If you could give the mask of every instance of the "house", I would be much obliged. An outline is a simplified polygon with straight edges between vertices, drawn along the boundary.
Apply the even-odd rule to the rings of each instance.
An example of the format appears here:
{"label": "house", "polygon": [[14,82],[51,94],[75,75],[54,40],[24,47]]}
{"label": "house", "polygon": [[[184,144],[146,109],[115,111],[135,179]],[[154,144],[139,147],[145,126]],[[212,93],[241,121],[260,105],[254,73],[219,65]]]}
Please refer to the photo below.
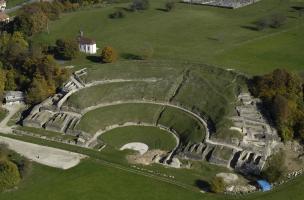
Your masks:
{"label": "house", "polygon": [[83,34],[82,30],[80,33],[80,36],[78,37],[79,49],[82,52],[90,54],[96,54],[97,50],[96,43],[96,41],[92,39],[84,37]]}
{"label": "house", "polygon": [[7,104],[22,103],[24,102],[25,98],[25,96],[23,92],[21,91],[6,91],[4,97],[4,103]]}
{"label": "house", "polygon": [[0,12],[0,23],[8,23],[10,20],[9,16],[3,12]]}
{"label": "house", "polygon": [[4,11],[6,8],[6,0],[0,0],[0,11]]}

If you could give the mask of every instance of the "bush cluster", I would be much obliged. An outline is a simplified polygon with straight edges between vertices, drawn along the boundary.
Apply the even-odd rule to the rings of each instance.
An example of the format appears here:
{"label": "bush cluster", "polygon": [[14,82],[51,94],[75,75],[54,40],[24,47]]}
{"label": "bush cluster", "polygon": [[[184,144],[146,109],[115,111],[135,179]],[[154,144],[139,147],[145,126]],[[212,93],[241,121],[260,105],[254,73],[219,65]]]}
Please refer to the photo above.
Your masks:
{"label": "bush cluster", "polygon": [[267,28],[279,28],[286,22],[287,18],[285,15],[280,14],[276,14],[271,16],[263,18],[259,20],[255,23],[256,25],[257,30],[263,30]]}
{"label": "bush cluster", "polygon": [[124,18],[125,17],[125,13],[123,11],[119,10],[118,10],[114,12],[110,14],[109,13],[109,18],[113,19],[117,19]]}
{"label": "bush cluster", "polygon": [[298,139],[304,141],[304,98],[303,94],[304,86],[304,81],[296,74],[290,73],[285,70],[281,69],[276,69],[272,73],[262,76],[257,76],[252,79],[250,88],[253,94],[263,100],[264,107],[271,112],[271,118],[279,132],[283,140],[286,141],[293,139]]}
{"label": "bush cluster", "polygon": [[14,188],[20,181],[30,170],[31,166],[29,161],[14,152],[10,151],[5,145],[1,144],[0,147],[0,191],[2,191]]}

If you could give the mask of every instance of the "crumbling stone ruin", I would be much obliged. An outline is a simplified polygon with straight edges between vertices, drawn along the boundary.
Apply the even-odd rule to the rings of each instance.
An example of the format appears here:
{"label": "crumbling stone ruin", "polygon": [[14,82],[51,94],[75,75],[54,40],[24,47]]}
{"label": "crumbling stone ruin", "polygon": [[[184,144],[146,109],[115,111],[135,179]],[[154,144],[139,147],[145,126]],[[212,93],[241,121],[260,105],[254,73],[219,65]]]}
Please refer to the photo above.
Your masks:
{"label": "crumbling stone ruin", "polygon": [[185,3],[197,4],[213,6],[219,7],[232,8],[234,9],[239,8],[253,4],[260,1],[261,0],[181,0]]}
{"label": "crumbling stone ruin", "polygon": [[63,104],[71,94],[85,87],[85,85],[82,81],[80,77],[86,74],[86,68],[78,71],[74,72],[70,79],[62,88],[59,93],[55,94],[54,96],[50,97],[41,103],[37,105],[32,109],[30,113],[23,121],[23,126],[38,128],[43,128],[47,130],[75,136],[77,137],[77,144],[83,145],[91,138],[90,134],[75,129],[80,120],[81,116],[80,114],[75,112],[65,111],[61,108]]}
{"label": "crumbling stone ruin", "polygon": [[[178,159],[203,160],[207,161],[213,164],[224,166],[245,173],[253,173],[258,174],[263,168],[268,157],[273,154],[280,141],[277,132],[263,116],[259,107],[260,100],[254,98],[248,93],[241,93],[238,97],[238,102],[235,111],[236,115],[230,118],[234,125],[230,129],[238,132],[242,135],[241,139],[233,143],[226,141],[218,141],[215,139],[210,139],[210,134],[205,120],[195,113],[189,112],[197,118],[205,126],[206,134],[205,140],[199,143],[188,143],[186,144],[178,142],[178,145],[164,157],[160,160],[164,165],[180,166]],[[27,117],[23,121],[24,126],[39,128],[43,128],[47,130],[78,137],[76,144],[91,148],[98,146],[96,138],[85,132],[77,130],[77,126],[82,116],[81,112],[78,112],[67,107],[62,106],[69,96],[78,91],[84,88],[92,86],[99,83],[104,83],[104,81],[99,81],[92,83],[84,83],[82,76],[86,75],[86,68],[73,73],[69,80],[58,93],[35,106]],[[173,135],[178,135],[175,131],[170,129]]]}
{"label": "crumbling stone ruin", "polygon": [[186,159],[197,160],[205,160],[213,164],[219,165],[234,169],[243,173],[250,173],[259,174],[263,168],[268,157],[273,154],[273,153],[280,144],[280,139],[276,131],[263,116],[258,105],[261,100],[253,98],[249,93],[243,93],[238,96],[238,106],[235,107],[237,116],[230,117],[234,125],[230,129],[240,132],[243,136],[241,141],[237,144],[234,145],[226,143],[217,143],[209,141],[205,141],[198,144],[194,143],[189,143],[179,148],[176,152],[176,156]]}

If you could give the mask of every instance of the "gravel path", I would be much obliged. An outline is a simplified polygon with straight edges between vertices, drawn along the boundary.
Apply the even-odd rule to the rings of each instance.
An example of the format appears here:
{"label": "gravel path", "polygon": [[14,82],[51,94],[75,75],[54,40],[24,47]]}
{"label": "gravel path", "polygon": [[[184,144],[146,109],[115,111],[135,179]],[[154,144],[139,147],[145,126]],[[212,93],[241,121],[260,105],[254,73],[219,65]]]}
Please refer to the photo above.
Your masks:
{"label": "gravel path", "polygon": [[0,137],[0,143],[4,143],[8,145],[9,148],[13,150],[27,158],[38,163],[52,167],[63,169],[68,169],[73,167],[79,164],[80,160],[86,157],[88,157],[87,156],[80,154],[67,151],[50,147],[35,144],[21,141],[1,136]]}

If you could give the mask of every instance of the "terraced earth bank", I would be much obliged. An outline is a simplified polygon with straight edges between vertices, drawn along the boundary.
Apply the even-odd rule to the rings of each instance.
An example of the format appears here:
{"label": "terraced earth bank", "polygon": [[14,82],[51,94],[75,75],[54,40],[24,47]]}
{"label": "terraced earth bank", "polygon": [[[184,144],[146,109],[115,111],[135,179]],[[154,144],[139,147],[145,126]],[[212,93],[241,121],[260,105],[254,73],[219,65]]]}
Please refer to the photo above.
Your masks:
{"label": "terraced earth bank", "polygon": [[[157,127],[159,131],[168,131],[176,138],[177,144],[171,148],[160,146],[169,152],[162,160],[164,164],[170,164],[175,158],[197,160],[206,160],[214,164],[241,169],[245,163],[251,163],[254,167],[249,171],[260,171],[270,153],[265,156],[262,155],[263,148],[256,150],[249,149],[245,150],[242,145],[244,133],[239,127],[241,118],[233,117],[239,114],[237,109],[243,94],[247,97],[246,77],[232,71],[204,65],[167,61],[126,61],[119,65],[114,64],[90,66],[74,72],[69,81],[62,89],[62,91],[33,108],[31,112],[23,121],[23,126],[38,128],[42,128],[46,130],[76,137],[74,144],[101,150],[110,142],[102,137],[105,133],[120,130],[127,126]],[[264,131],[264,121],[251,123]],[[259,116],[259,112],[253,107],[249,112],[253,112],[252,117]],[[121,64],[125,67],[121,70]]]}

